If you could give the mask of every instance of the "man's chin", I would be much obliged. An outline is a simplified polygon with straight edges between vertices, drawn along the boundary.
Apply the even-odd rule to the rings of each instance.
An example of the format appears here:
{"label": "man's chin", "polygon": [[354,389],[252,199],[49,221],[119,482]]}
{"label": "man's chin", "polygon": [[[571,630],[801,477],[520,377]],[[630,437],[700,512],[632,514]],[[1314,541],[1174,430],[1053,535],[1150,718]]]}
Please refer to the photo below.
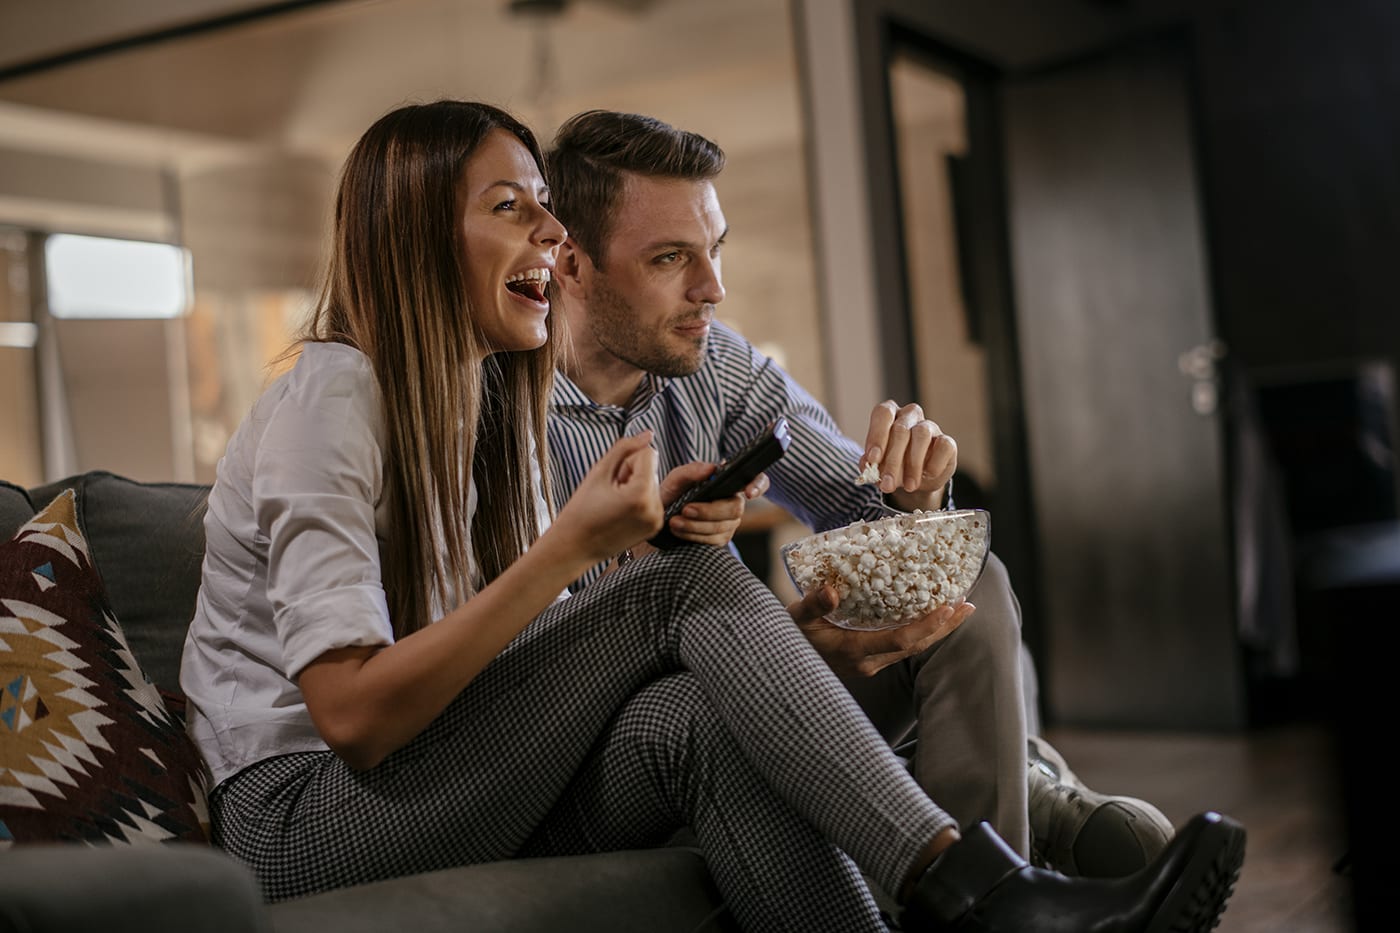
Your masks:
{"label": "man's chin", "polygon": [[674,355],[670,375],[675,376],[687,376],[693,374],[699,370],[703,363],[708,342],[708,331],[706,333],[690,341],[682,351]]}
{"label": "man's chin", "polygon": [[669,378],[674,378],[692,375],[701,368],[704,357],[704,341],[701,339],[699,348],[683,353],[677,353],[650,360],[643,368],[656,375]]}
{"label": "man's chin", "polygon": [[708,333],[691,339],[676,339],[673,334],[670,340],[646,343],[636,342],[629,345],[606,346],[607,350],[617,359],[641,371],[665,378],[673,378],[692,375],[703,366],[708,340]]}

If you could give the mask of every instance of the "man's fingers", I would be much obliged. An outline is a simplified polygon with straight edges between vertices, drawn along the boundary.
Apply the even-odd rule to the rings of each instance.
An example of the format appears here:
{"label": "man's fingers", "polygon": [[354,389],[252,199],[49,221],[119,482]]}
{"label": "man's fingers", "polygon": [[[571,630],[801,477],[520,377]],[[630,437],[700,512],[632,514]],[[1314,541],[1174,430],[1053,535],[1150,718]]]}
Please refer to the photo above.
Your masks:
{"label": "man's fingers", "polygon": [[938,426],[930,421],[924,420],[915,424],[910,432],[908,446],[905,458],[905,468],[902,485],[906,491],[913,492],[919,489],[925,477],[929,475],[937,454],[936,441],[940,435]]}
{"label": "man's fingers", "polygon": [[916,405],[907,405],[899,409],[891,424],[885,451],[881,466],[881,491],[891,492],[903,485],[908,472],[906,462],[913,429],[916,424],[923,419],[922,409]]}
{"label": "man's fingers", "polygon": [[766,473],[760,473],[749,485],[745,487],[744,494],[748,499],[755,499],[765,494],[768,490],[770,486],[770,482]]}
{"label": "man's fingers", "polygon": [[891,426],[900,409],[893,400],[887,399],[876,406],[872,411],[864,447],[866,453],[861,465],[868,463],[880,463],[884,457]]}
{"label": "man's fingers", "polygon": [[690,542],[719,546],[726,545],[737,531],[744,511],[745,498],[737,494],[725,499],[691,503],[669,521],[670,530],[679,537]]}
{"label": "man's fingers", "polygon": [[732,523],[743,517],[746,499],[741,493],[730,497],[704,502],[693,502],[686,505],[681,514],[684,518],[696,523]]}
{"label": "man's fingers", "polygon": [[692,486],[710,476],[714,471],[715,465],[702,461],[693,461],[673,468],[661,481],[660,490],[663,503],[668,505],[679,497]]}
{"label": "man's fingers", "polygon": [[821,619],[836,607],[838,599],[834,589],[829,586],[821,586],[807,593],[800,599],[790,604],[787,608],[794,621],[798,623],[813,622]]}
{"label": "man's fingers", "polygon": [[[892,492],[901,486],[907,487],[910,481],[919,482],[922,478],[922,454],[928,450],[926,441],[939,431],[933,422],[926,422],[922,408],[916,402],[899,407],[891,399],[879,404],[872,413],[870,427],[867,437],[865,463],[874,462],[878,456],[881,477],[879,487],[883,492]],[[919,427],[925,424],[933,429]]]}
{"label": "man's fingers", "polygon": [[933,479],[933,486],[940,487],[946,484],[956,471],[957,463],[957,443],[951,436],[940,434],[933,441],[926,462],[925,474]]}
{"label": "man's fingers", "polygon": [[950,635],[974,612],[976,607],[972,603],[964,602],[954,606],[942,606],[920,619],[888,632],[891,637],[885,646],[869,646],[873,654],[881,658],[890,655],[905,657],[918,654]]}

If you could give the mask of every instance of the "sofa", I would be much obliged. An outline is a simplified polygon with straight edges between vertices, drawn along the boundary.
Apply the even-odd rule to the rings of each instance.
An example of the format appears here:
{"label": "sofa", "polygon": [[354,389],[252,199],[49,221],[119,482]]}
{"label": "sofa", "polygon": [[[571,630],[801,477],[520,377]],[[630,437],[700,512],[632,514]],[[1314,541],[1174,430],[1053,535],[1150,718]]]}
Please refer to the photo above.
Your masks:
{"label": "sofa", "polygon": [[[0,619],[0,931],[280,931],[559,931],[731,931],[736,929],[697,850],[686,846],[474,865],[348,888],[265,905],[249,870],[207,843],[207,814],[193,779],[169,780],[195,759],[182,729],[178,671],[180,651],[197,592],[203,548],[202,508],[209,488],[192,484],[138,482],[107,472],[95,471],[30,489],[0,482]],[[105,715],[117,725],[91,725],[101,709],[84,711],[86,745],[69,735],[54,745],[52,700],[34,686],[5,659],[21,635],[34,635],[54,613],[84,618],[77,640],[95,637],[95,655],[73,647],[44,658],[80,656],[73,666],[95,683],[104,669],[115,687]],[[59,829],[33,822],[59,803],[71,806]],[[48,735],[33,768],[17,754],[38,734]],[[90,791],[118,814],[81,812]],[[54,584],[68,565],[88,588]],[[66,591],[67,609],[28,608]],[[100,695],[101,684],[64,696]],[[126,786],[134,783],[143,785],[140,799]]]}

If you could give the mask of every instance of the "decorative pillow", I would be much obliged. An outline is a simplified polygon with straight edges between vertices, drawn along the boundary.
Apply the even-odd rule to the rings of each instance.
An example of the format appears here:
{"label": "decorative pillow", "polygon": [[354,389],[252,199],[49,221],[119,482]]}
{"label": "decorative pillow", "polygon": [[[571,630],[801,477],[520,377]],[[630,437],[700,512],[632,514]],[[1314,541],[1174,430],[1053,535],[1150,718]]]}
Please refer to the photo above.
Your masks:
{"label": "decorative pillow", "polygon": [[92,563],[87,541],[78,524],[75,493],[68,489],[0,546],[0,845],[36,841],[134,842],[149,841],[207,841],[208,819],[205,773],[193,746],[135,660]]}
{"label": "decorative pillow", "polygon": [[[69,487],[77,494],[78,522],[87,540],[94,564],[133,653],[148,677],[170,695],[179,695],[179,665],[186,629],[193,616],[200,583],[204,548],[203,513],[209,487],[195,484],[137,482],[105,471],[94,470],[30,490],[27,498],[37,506],[50,502]],[[21,522],[15,522],[0,540],[6,539]],[[38,509],[30,507],[25,520]]]}

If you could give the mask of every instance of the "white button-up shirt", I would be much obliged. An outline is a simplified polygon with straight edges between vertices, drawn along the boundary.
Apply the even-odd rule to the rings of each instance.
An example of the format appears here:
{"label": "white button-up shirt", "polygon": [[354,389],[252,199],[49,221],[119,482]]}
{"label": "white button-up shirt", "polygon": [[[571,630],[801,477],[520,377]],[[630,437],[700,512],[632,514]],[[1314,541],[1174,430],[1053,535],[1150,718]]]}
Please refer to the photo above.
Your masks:
{"label": "white button-up shirt", "polygon": [[[296,365],[272,384],[231,439],[218,468],[205,519],[206,543],[202,583],[182,658],[181,685],[188,698],[187,727],[217,783],[273,754],[327,749],[314,726],[295,679],[306,666],[329,650],[352,646],[384,646],[394,641],[382,580],[381,553],[391,523],[385,502],[385,427],[382,400],[369,360],[358,350],[338,343],[307,343]],[[468,475],[468,528],[477,505],[476,487]],[[542,532],[549,520],[534,469]],[[444,607],[433,606],[434,620],[444,614]]]}

